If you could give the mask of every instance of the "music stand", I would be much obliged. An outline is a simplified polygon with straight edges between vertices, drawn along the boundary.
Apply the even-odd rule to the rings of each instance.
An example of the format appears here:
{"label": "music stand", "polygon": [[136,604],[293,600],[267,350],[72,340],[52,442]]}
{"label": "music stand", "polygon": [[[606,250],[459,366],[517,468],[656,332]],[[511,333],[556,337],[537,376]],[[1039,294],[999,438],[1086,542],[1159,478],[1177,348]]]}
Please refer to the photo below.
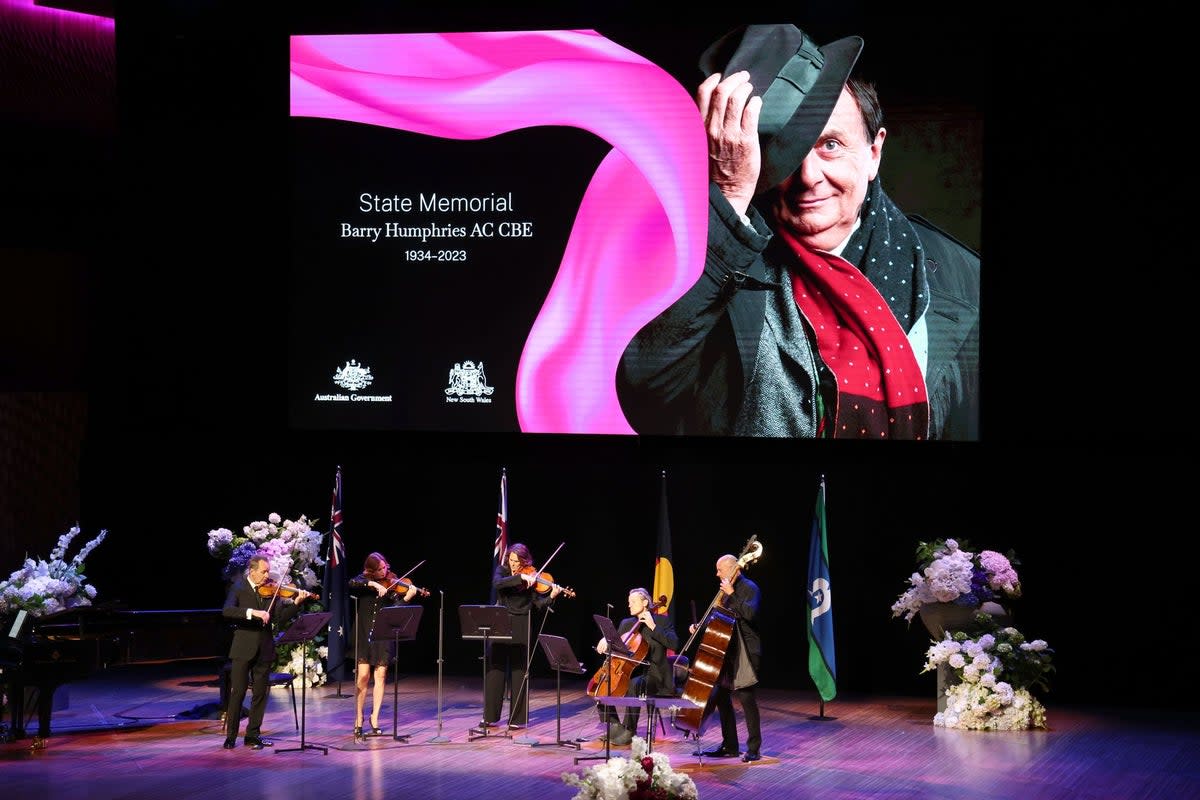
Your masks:
{"label": "music stand", "polygon": [[393,677],[394,696],[393,701],[393,741],[407,741],[411,734],[401,735],[397,734],[398,724],[398,688],[399,674],[398,669],[399,655],[398,642],[403,641],[413,641],[416,637],[416,631],[423,609],[419,604],[383,607],[375,614],[373,627],[369,634],[369,641],[374,642],[392,639],[395,662]]}
{"label": "music stand", "polygon": [[332,612],[325,611],[300,614],[287,629],[276,635],[275,645],[298,643],[302,643],[302,673],[300,677],[302,686],[300,729],[301,733],[300,746],[296,748],[275,749],[275,753],[310,750],[320,750],[324,755],[328,755],[328,746],[306,744],[306,696],[307,674],[307,647],[303,645],[322,632],[328,625]]}
{"label": "music stand", "polygon": [[[605,706],[622,707],[630,705],[629,700],[636,700],[635,705],[640,705],[642,701],[636,698],[616,697],[611,696],[612,660],[615,656],[640,666],[646,663],[633,657],[634,653],[628,648],[610,619],[606,615],[594,614],[593,617],[606,642],[605,663],[605,680],[607,684],[604,695],[594,695],[597,701],[603,700]],[[609,759],[611,755],[610,741],[611,723],[606,709],[605,718],[606,726],[604,738],[605,746],[604,755],[586,756],[579,756],[574,759],[575,764],[586,760]],[[600,691],[599,685],[596,690]]]}
{"label": "music stand", "polygon": [[538,638],[551,666],[556,672],[557,701],[556,706],[556,741],[544,743],[538,742],[532,743],[533,747],[556,745],[568,747],[578,750],[582,747],[578,742],[561,740],[561,675],[563,671],[579,674],[585,673],[583,666],[577,659],[566,639],[562,637],[548,634],[540,634]]}
{"label": "music stand", "polygon": [[[504,605],[461,605],[459,609],[462,640],[483,640],[482,674],[484,692],[486,689],[489,645],[490,641],[511,641],[513,637],[511,616]],[[468,731],[468,742],[491,735],[486,727],[482,725]],[[506,730],[500,735],[508,737],[510,733]]]}

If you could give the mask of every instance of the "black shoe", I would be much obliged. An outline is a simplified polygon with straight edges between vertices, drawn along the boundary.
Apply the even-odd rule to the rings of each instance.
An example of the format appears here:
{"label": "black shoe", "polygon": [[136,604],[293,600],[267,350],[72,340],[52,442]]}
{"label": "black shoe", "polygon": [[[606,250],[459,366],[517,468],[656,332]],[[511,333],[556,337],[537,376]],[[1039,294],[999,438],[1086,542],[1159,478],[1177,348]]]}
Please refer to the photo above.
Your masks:
{"label": "black shoe", "polygon": [[740,755],[739,751],[735,749],[731,750],[723,746],[709,751],[695,751],[693,755],[715,758],[732,758]]}
{"label": "black shoe", "polygon": [[761,760],[761,756],[760,753],[753,751],[749,751],[744,754],[742,761],[745,762],[751,762]]}
{"label": "black shoe", "polygon": [[626,746],[630,745],[633,737],[633,732],[623,728],[619,732],[615,733],[610,739],[610,745],[619,746]]}
{"label": "black shoe", "polygon": [[223,743],[223,749],[231,750],[236,748],[236,739],[226,739]]}
{"label": "black shoe", "polygon": [[261,738],[262,737],[244,738],[244,745],[254,750],[260,750],[266,747],[273,747],[273,741]]}
{"label": "black shoe", "polygon": [[479,728],[484,729],[496,727],[498,726],[498,722],[489,722],[485,720],[481,719],[478,725]]}

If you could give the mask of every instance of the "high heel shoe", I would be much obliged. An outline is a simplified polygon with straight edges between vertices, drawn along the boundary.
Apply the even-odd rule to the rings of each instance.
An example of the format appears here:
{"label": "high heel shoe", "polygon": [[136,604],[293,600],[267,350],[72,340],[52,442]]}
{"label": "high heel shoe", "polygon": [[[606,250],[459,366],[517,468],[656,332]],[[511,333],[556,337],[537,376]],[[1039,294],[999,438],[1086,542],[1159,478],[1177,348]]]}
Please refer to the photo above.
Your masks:
{"label": "high heel shoe", "polygon": [[371,734],[377,736],[383,734],[383,731],[373,720],[370,729]]}
{"label": "high heel shoe", "polygon": [[360,742],[364,740],[363,729],[361,725],[354,727],[353,732],[355,742]]}

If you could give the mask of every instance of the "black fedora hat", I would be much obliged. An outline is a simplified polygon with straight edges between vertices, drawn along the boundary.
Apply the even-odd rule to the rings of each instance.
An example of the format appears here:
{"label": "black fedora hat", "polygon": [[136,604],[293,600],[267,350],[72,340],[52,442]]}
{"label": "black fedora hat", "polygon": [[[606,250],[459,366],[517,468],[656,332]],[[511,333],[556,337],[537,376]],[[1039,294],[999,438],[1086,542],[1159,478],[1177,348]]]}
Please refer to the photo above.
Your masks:
{"label": "black fedora hat", "polygon": [[849,36],[820,47],[793,24],[744,25],[721,37],[702,53],[699,64],[705,77],[718,72],[726,75],[743,70],[750,72],[750,83],[763,100],[758,127],[762,157],[762,168],[758,184],[759,193],[774,188],[795,171],[815,144],[829,118],[864,44],[860,37]]}

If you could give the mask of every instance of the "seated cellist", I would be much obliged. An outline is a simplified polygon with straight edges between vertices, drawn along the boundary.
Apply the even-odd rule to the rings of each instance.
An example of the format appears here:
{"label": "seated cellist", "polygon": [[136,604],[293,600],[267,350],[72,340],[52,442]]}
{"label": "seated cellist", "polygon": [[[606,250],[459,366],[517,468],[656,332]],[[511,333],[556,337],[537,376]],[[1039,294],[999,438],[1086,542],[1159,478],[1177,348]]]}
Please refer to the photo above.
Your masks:
{"label": "seated cellist", "polygon": [[[624,696],[631,697],[659,694],[674,689],[673,669],[668,660],[668,651],[678,649],[678,637],[668,616],[652,612],[650,594],[644,587],[631,589],[627,599],[630,616],[623,618],[616,629],[628,648],[639,654],[646,663],[625,673],[628,677]],[[619,721],[614,706],[598,703],[601,719],[609,728],[600,738],[608,737],[610,745],[622,746],[629,745],[637,728],[640,711],[638,706],[627,707],[622,721]],[[609,687],[600,684],[597,688],[599,694],[620,694],[620,685]],[[606,654],[608,647],[606,640],[601,638],[596,647],[597,653]],[[616,676],[619,670],[614,668],[611,673]]]}

